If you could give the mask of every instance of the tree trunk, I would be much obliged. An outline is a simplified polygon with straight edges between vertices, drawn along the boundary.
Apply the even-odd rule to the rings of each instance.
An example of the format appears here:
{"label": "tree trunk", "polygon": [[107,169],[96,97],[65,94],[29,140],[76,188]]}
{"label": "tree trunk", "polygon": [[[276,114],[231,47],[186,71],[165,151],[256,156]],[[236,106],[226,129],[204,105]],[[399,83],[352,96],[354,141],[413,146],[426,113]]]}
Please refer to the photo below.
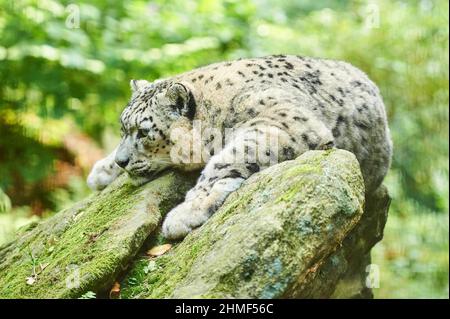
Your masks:
{"label": "tree trunk", "polygon": [[364,185],[356,158],[351,153],[340,150],[307,152],[295,160],[281,163],[252,176],[239,190],[230,195],[224,204],[205,225],[194,231],[164,255],[150,259],[143,252],[148,248],[165,242],[158,227],[165,212],[182,200],[184,194],[195,182],[196,176],[170,172],[142,187],[133,187],[124,177],[98,194],[20,234],[16,240],[0,248],[0,297],[37,298],[78,297],[90,290],[101,294],[109,290],[115,280],[121,281],[121,298],[367,298],[373,296],[366,284],[367,266],[370,262],[370,249],[381,239],[389,204],[389,197],[384,186],[367,198],[365,211]]}

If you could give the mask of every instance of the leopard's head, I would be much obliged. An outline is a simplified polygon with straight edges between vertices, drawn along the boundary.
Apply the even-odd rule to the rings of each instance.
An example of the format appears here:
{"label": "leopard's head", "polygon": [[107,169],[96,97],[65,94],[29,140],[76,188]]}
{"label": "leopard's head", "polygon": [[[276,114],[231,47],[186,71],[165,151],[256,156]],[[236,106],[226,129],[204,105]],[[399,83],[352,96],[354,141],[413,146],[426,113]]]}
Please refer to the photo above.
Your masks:
{"label": "leopard's head", "polygon": [[132,94],[130,101],[120,116],[122,138],[119,146],[116,151],[115,162],[132,176],[148,179],[157,173],[171,166],[170,151],[171,147],[170,130],[172,123],[182,117],[193,118],[195,111],[195,103],[191,92],[186,85],[168,80],[152,83],[142,80],[132,80],[130,83]]}

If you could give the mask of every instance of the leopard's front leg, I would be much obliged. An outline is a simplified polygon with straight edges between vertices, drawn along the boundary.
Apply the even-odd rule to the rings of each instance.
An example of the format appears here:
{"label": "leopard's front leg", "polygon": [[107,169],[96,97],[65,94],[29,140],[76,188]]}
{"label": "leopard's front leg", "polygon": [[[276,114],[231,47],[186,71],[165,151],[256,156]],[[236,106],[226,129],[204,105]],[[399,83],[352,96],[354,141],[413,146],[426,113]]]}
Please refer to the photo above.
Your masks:
{"label": "leopard's front leg", "polygon": [[289,139],[287,133],[277,128],[271,127],[248,127],[239,133],[216,155],[212,157],[205,167],[195,187],[187,193],[185,201],[169,212],[163,224],[163,233],[166,238],[175,239],[184,237],[193,229],[203,224],[223,203],[229,194],[239,188],[243,182],[253,174],[279,161],[287,160],[283,156],[283,152],[276,150],[285,146]]}

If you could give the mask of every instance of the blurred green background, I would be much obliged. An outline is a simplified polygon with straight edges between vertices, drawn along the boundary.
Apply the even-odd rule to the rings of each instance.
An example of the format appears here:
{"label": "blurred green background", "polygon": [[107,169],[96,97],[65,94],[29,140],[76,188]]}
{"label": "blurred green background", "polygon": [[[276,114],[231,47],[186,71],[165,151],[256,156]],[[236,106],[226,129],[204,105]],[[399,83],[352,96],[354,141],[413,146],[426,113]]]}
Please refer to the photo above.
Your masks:
{"label": "blurred green background", "polygon": [[0,244],[10,240],[17,228],[32,221],[44,218],[89,194],[83,180],[93,162],[114,146],[118,135],[118,117],[130,94],[128,84],[131,78],[157,79],[220,60],[285,53],[347,60],[365,71],[379,85],[387,108],[395,149],[393,164],[386,181],[393,198],[384,240],[373,251],[373,263],[380,267],[380,287],[374,291],[377,298],[448,298],[449,185],[448,98],[449,36],[447,0],[363,1],[304,0],[300,1],[246,0],[188,0],[122,2],[110,0],[74,1],[36,0],[0,0]]}

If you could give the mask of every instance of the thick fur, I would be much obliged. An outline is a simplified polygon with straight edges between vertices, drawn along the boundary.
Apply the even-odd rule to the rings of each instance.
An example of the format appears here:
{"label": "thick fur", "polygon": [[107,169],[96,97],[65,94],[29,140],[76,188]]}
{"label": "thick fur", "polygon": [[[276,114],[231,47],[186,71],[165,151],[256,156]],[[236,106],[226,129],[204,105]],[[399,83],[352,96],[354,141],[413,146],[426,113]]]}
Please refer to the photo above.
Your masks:
{"label": "thick fur", "polygon": [[[372,192],[380,185],[390,166],[392,153],[392,145],[384,107],[378,88],[362,71],[344,62],[295,56],[278,55],[213,64],[167,79],[152,83],[143,80],[131,82],[133,92],[131,100],[121,115],[123,138],[114,155],[114,160],[136,180],[149,179],[151,175],[168,167],[176,167],[187,170],[204,168],[196,186],[187,193],[186,200],[169,213],[163,225],[163,232],[167,238],[180,238],[203,223],[218,209],[229,194],[238,188],[251,175],[277,162],[294,159],[308,150],[324,149],[335,147],[353,152],[359,161],[365,182],[366,192]],[[201,147],[207,159],[192,162],[191,154],[181,155],[179,161],[174,161],[176,150],[191,142],[192,128],[196,121],[201,121],[202,127],[215,128],[222,133],[228,128],[235,129],[223,148],[217,151],[213,133],[202,140]],[[118,175],[122,169],[113,163],[111,155],[99,165],[105,167],[104,172],[97,164],[90,176],[90,186],[95,189],[101,189]],[[272,149],[266,139],[274,134],[278,139],[277,149]],[[253,161],[246,161],[247,155],[266,154]],[[108,169],[111,178],[94,178],[100,174],[104,174]],[[242,157],[245,161],[234,161],[236,157]],[[172,134],[175,130],[183,134]]]}

